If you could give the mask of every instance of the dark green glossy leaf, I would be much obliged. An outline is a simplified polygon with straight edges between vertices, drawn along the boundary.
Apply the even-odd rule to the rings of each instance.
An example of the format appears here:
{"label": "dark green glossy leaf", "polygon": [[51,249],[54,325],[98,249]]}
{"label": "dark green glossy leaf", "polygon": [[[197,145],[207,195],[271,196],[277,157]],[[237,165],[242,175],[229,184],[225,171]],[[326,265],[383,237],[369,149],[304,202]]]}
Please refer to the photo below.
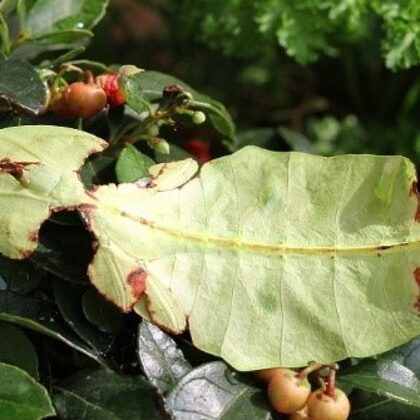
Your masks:
{"label": "dark green glossy leaf", "polygon": [[4,99],[10,107],[23,114],[36,115],[39,113],[46,101],[46,88],[33,67],[29,63],[19,60],[9,59],[0,61],[0,97]]}
{"label": "dark green glossy leaf", "polygon": [[101,356],[96,351],[86,344],[70,329],[66,325],[60,315],[55,305],[46,302],[39,299],[24,297],[5,291],[0,291],[0,320],[5,321],[28,328],[56,339],[60,340],[69,346],[102,364],[104,363]]}
{"label": "dark green glossy leaf", "polygon": [[135,376],[123,376],[107,370],[98,370],[94,371],[81,372],[54,387],[53,399],[54,405],[60,418],[66,420],[116,420],[121,419],[134,420],[153,420],[162,418],[155,405],[153,388],[143,377]]}
{"label": "dark green glossy leaf", "polygon": [[81,178],[85,186],[89,187],[95,185],[101,184],[108,180],[110,171],[114,171],[113,170],[112,166],[116,160],[112,157],[101,155],[96,155],[89,159],[83,166],[81,170]]}
{"label": "dark green glossy leaf", "polygon": [[55,414],[54,410],[46,390],[24,371],[14,366],[0,363],[0,418],[6,420],[38,420]]}
{"label": "dark green glossy leaf", "polygon": [[196,368],[183,377],[167,398],[166,405],[167,410],[178,420],[192,420],[215,419],[231,420],[235,419],[248,420],[271,419],[270,409],[262,390],[242,381],[222,362],[213,362]]}
{"label": "dark green glossy leaf", "polygon": [[15,326],[4,322],[0,322],[0,362],[10,364],[18,367],[23,370],[36,379],[38,379],[38,357],[34,346],[31,341],[22,330]]}
{"label": "dark green glossy leaf", "polygon": [[407,344],[382,356],[375,360],[367,359],[361,362],[340,376],[340,381],[351,385],[358,388],[391,398],[403,403],[420,407],[420,337]]}
{"label": "dark green glossy leaf", "polygon": [[38,266],[62,279],[75,283],[87,284],[87,279],[86,270],[93,251],[90,239],[83,227],[69,226],[58,226],[47,222],[42,228],[38,246],[34,254],[31,255],[31,260]]}
{"label": "dark green glossy leaf", "polygon": [[179,380],[191,370],[191,366],[188,361],[184,358],[182,351],[178,349],[176,344],[173,339],[157,327],[146,321],[144,321],[140,324],[138,336],[138,353],[141,365],[146,375],[150,381],[158,390],[163,396],[173,389]]}
{"label": "dark green glossy leaf", "polygon": [[26,27],[33,36],[50,33],[61,30],[82,29],[89,29],[96,25],[104,15],[106,8],[108,4],[108,0],[60,0],[60,8],[55,0],[38,0],[29,2],[28,1],[27,10]]}
{"label": "dark green glossy leaf", "polygon": [[138,179],[149,176],[148,168],[156,163],[146,155],[137,150],[134,146],[128,144],[121,152],[117,161],[116,168],[115,168],[117,179],[119,183],[124,183],[137,181]]}
{"label": "dark green glossy leaf", "polygon": [[[47,51],[75,49],[86,46],[92,35],[91,29],[97,24],[104,15],[109,0],[61,0],[58,8],[56,0],[20,0],[18,4],[18,15],[21,29],[19,46],[12,52],[12,56],[18,58],[32,59]],[[71,55],[69,59],[75,56]]]}
{"label": "dark green glossy leaf", "polygon": [[41,277],[42,275],[40,271],[34,268],[30,261],[23,261],[10,259],[1,255],[0,256],[0,277],[5,281],[5,288],[9,291],[21,294],[26,294],[34,290],[39,286]]}
{"label": "dark green glossy leaf", "polygon": [[85,40],[90,38],[94,35],[90,30],[75,29],[66,30],[49,33],[35,38],[32,40],[37,44],[54,46],[54,50],[58,48],[58,46],[63,46],[63,48],[68,45],[70,46],[76,43],[81,40]]}
{"label": "dark green glossy leaf", "polygon": [[94,289],[90,288],[84,292],[82,300],[82,307],[84,315],[89,322],[101,331],[110,334],[114,334],[121,330],[123,326],[123,316],[116,307],[107,301]]}
{"label": "dark green glossy leaf", "polygon": [[400,403],[389,398],[386,398],[369,393],[362,390],[354,390],[350,396],[351,406],[352,404],[351,417],[349,418],[356,420],[418,420],[420,417],[420,408]]}
{"label": "dark green glossy leaf", "polygon": [[77,335],[85,341],[88,345],[92,347],[97,354],[104,355],[108,353],[113,343],[114,339],[112,335],[103,333],[89,323],[85,317],[82,308],[82,298],[86,288],[82,286],[77,285],[66,282],[54,281],[54,293],[56,302],[63,317],[69,326],[74,330]]}

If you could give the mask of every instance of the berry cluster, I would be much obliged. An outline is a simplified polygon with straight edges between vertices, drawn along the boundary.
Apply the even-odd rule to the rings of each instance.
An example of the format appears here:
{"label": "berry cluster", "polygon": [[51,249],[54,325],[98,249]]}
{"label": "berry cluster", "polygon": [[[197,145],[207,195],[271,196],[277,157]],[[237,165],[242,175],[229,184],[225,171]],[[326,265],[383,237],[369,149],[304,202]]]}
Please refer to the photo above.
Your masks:
{"label": "berry cluster", "polygon": [[49,110],[58,115],[63,117],[89,119],[107,106],[112,107],[118,106],[124,104],[125,100],[124,96],[118,86],[119,73],[110,73],[102,74],[94,78],[91,72],[85,72],[86,81],[77,81],[63,87],[52,87],[50,90]]}
{"label": "berry cluster", "polygon": [[257,377],[268,384],[267,391],[269,400],[275,410],[283,414],[290,414],[289,418],[295,420],[346,420],[350,412],[350,403],[345,393],[335,386],[335,376],[336,366],[327,366],[330,372],[326,382],[319,377],[321,383],[321,387],[313,392],[311,392],[311,385],[307,378],[308,374],[325,367],[322,365],[313,365],[298,372],[284,368],[277,368],[261,370],[256,372]]}

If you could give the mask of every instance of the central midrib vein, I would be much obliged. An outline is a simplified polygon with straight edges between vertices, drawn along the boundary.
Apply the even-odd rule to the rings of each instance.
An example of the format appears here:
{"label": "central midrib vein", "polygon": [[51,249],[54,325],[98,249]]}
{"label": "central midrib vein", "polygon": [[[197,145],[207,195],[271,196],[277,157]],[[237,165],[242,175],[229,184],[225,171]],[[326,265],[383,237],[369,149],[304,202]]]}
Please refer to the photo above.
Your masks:
{"label": "central midrib vein", "polygon": [[399,252],[411,249],[420,249],[420,239],[390,244],[371,244],[364,246],[350,246],[346,247],[334,246],[292,246],[285,244],[271,244],[245,240],[241,239],[210,235],[206,235],[157,223],[143,218],[139,216],[130,214],[112,206],[107,206],[107,208],[116,214],[148,227],[165,233],[169,235],[196,242],[200,242],[208,247],[219,247],[228,248],[236,250],[248,250],[251,252],[283,255],[287,254],[294,255],[321,256],[350,255],[375,255],[380,256],[384,254]]}

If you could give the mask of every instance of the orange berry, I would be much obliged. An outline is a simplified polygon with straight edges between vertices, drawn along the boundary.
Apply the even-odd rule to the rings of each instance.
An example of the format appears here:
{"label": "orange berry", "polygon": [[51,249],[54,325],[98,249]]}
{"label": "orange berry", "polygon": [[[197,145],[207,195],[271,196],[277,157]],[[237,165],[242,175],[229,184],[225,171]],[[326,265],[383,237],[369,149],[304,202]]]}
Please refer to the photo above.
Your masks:
{"label": "orange berry", "polygon": [[319,389],[313,392],[310,396],[307,403],[309,416],[311,420],[346,420],[350,413],[350,403],[346,394],[341,390],[335,387],[334,396],[327,395],[323,389]]}
{"label": "orange berry", "polygon": [[278,368],[269,383],[267,391],[269,400],[276,411],[286,414],[291,414],[303,408],[305,405],[311,392],[311,388],[307,378],[300,378],[297,373],[290,369]]}
{"label": "orange berry", "polygon": [[104,90],[92,82],[87,83],[79,82],[74,82],[68,86],[64,93],[65,100],[70,113],[78,117],[85,119],[92,117],[106,106],[107,100]]}

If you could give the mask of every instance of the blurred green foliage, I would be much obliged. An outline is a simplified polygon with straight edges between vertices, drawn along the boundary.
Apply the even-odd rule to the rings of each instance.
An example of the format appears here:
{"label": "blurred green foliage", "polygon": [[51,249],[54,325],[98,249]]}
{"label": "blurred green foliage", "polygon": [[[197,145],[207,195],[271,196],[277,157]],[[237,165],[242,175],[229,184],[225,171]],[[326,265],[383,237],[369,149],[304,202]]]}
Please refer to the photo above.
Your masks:
{"label": "blurred green foliage", "polygon": [[418,34],[419,30],[420,6],[418,0],[329,0],[325,1],[309,0],[294,1],[290,0],[208,0],[200,2],[199,8],[194,0],[182,0],[170,3],[171,12],[179,18],[179,26],[190,34],[195,33],[211,47],[221,49],[227,54],[233,55],[257,56],[264,53],[264,48],[272,48],[275,41],[284,48],[289,56],[295,57],[299,63],[306,64],[314,61],[324,54],[333,56],[338,55],[342,45],[362,41],[372,36],[377,25],[382,26],[381,42],[387,66],[391,68],[407,68],[420,63],[420,56]]}
{"label": "blurred green foliage", "polygon": [[174,2],[162,0],[112,0],[106,20],[99,26],[93,45],[87,51],[88,57],[107,62],[133,63],[141,67],[173,74],[224,103],[232,114],[240,130],[269,127],[276,134],[264,146],[278,150],[290,149],[290,142],[276,128],[281,126],[305,136],[312,145],[314,152],[323,154],[356,153],[402,154],[420,163],[420,74],[416,66],[420,59],[420,38],[416,36],[420,20],[420,3],[415,0],[357,0],[353,1],[333,0],[320,2],[312,0],[294,2],[290,0],[218,0],[195,2],[188,0]]}

